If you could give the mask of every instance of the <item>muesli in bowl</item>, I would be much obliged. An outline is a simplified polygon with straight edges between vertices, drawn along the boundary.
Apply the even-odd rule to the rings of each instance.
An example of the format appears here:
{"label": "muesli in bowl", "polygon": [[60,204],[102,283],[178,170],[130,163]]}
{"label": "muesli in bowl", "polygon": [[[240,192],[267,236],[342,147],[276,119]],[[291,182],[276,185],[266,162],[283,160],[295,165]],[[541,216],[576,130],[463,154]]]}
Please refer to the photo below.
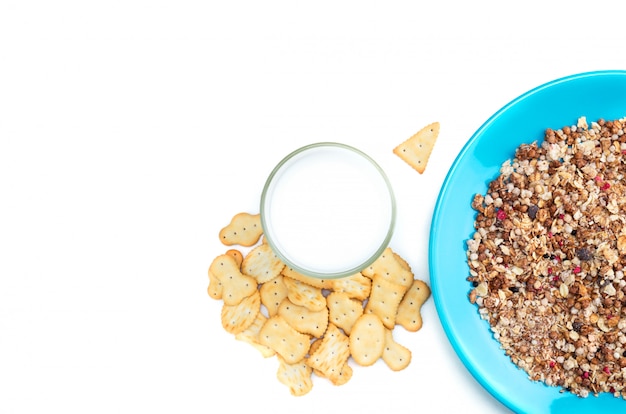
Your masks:
{"label": "muesli in bowl", "polygon": [[504,162],[496,179],[490,182],[486,194],[476,194],[471,205],[477,212],[472,236],[467,242],[467,259],[470,269],[470,302],[476,305],[480,316],[487,321],[494,336],[513,363],[525,371],[531,380],[543,382],[582,397],[610,392],[617,397],[626,397],[626,184],[626,118],[607,121],[600,119],[589,124],[584,116],[576,124],[556,130],[546,129],[543,142],[519,145],[513,158]]}

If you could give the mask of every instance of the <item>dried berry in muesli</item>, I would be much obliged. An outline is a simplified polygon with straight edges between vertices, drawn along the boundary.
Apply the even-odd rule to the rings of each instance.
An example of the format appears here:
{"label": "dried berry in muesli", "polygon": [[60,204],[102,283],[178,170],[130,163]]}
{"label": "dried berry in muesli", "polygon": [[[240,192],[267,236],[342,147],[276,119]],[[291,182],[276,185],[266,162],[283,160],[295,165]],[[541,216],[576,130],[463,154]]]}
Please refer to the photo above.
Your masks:
{"label": "dried berry in muesli", "polygon": [[626,398],[626,206],[626,118],[611,121],[599,120],[588,124],[584,116],[576,124],[556,130],[546,129],[543,142],[520,145],[512,158],[503,163],[497,178],[490,182],[487,193],[474,196],[472,206],[477,212],[474,235],[467,242],[467,258],[470,269],[470,301],[477,305],[480,316],[488,322],[495,338],[512,361],[527,373],[530,379],[584,397],[606,393]]}

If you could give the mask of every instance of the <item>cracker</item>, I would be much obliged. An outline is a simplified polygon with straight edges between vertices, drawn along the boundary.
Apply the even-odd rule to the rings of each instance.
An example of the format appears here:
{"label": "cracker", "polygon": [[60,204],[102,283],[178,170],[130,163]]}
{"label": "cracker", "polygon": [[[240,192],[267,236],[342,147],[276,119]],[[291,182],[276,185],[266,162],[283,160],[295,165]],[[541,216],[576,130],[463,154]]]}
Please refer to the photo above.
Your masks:
{"label": "cracker", "polygon": [[258,284],[254,278],[242,274],[236,261],[231,255],[224,254],[215,258],[209,268],[209,273],[213,274],[222,285],[222,299],[226,305],[235,305],[245,298],[257,291]]}
{"label": "cracker", "polygon": [[328,279],[322,279],[316,278],[309,276],[304,275],[298,272],[289,266],[285,266],[282,272],[283,275],[295,280],[302,282],[314,287],[322,289],[331,289],[333,281]]}
{"label": "cracker", "polygon": [[341,368],[338,374],[333,376],[329,379],[333,385],[338,386],[346,384],[353,376],[353,370],[347,361]]}
{"label": "cracker", "polygon": [[277,255],[272,250],[269,244],[260,244],[249,252],[243,260],[241,267],[243,273],[256,279],[258,283],[264,283],[269,281],[278,276],[281,272],[285,265]]}
{"label": "cracker", "polygon": [[338,327],[342,329],[346,334],[350,334],[352,328],[354,324],[363,313],[363,304],[361,301],[351,298],[346,292],[332,292],[327,297],[327,307],[329,311],[329,320]]}
{"label": "cracker", "polygon": [[342,292],[353,298],[363,301],[369,297],[371,290],[371,280],[360,273],[355,274],[347,277],[332,280],[332,290],[335,292]]}
{"label": "cracker", "polygon": [[413,273],[411,268],[408,262],[401,256],[395,252],[393,252],[394,257],[403,269],[409,272]]}
{"label": "cracker", "polygon": [[258,312],[257,316],[251,325],[247,328],[241,332],[236,334],[235,337],[238,340],[245,342],[249,344],[255,348],[261,353],[264,358],[267,358],[275,355],[275,351],[267,346],[263,345],[259,342],[259,334],[260,330],[264,324],[267,320],[267,318],[262,312]]}
{"label": "cracker", "polygon": [[353,327],[349,339],[350,349],[351,355],[355,362],[362,366],[369,366],[375,363],[383,354],[385,342],[385,328],[380,318],[374,314],[363,314],[356,322]]}
{"label": "cracker", "polygon": [[440,125],[437,121],[426,126],[393,149],[393,153],[399,157],[419,173],[423,174],[425,170],[439,133]]}
{"label": "cracker", "polygon": [[326,300],[321,289],[296,280],[286,277],[282,279],[287,288],[287,293],[288,297],[293,303],[307,308],[313,311],[321,311],[326,305]]}
{"label": "cracker", "polygon": [[429,287],[423,280],[415,279],[412,285],[406,293],[399,305],[396,317],[396,324],[403,326],[407,331],[415,332],[421,329],[423,322],[421,312],[421,308],[425,301],[430,297],[431,291]]}
{"label": "cracker", "polygon": [[270,281],[261,285],[259,290],[261,298],[261,302],[267,310],[269,316],[273,316],[277,314],[280,305],[285,298],[287,298],[287,288],[283,281],[283,276],[280,275]]}
{"label": "cracker", "polygon": [[222,243],[227,246],[238,245],[249,247],[257,243],[263,232],[261,223],[260,214],[252,214],[243,212],[235,215],[231,220],[229,224],[220,230],[219,237]]}
{"label": "cracker", "polygon": [[414,278],[414,276],[405,260],[400,261],[396,259],[398,255],[388,246],[381,255],[368,267],[360,272],[365,276],[372,278],[376,275],[378,275],[391,282],[406,288],[410,287]]}
{"label": "cracker", "polygon": [[316,338],[311,342],[309,350],[309,355],[313,354],[319,347],[321,345],[322,341],[322,339],[320,338]]}
{"label": "cracker", "polygon": [[[353,373],[353,369],[352,368],[346,360],[346,362],[341,369],[337,375],[334,375],[330,378],[328,378],[332,384],[337,386],[346,384],[352,377]],[[309,356],[310,355],[314,354],[316,350],[320,347],[323,341],[322,339],[316,339],[311,345],[309,352]],[[313,369],[313,373],[318,376],[322,378],[326,378],[326,374],[317,369]]]}
{"label": "cracker", "polygon": [[411,361],[411,351],[394,340],[392,332],[396,324],[414,332],[421,328],[421,306],[431,293],[425,282],[415,280],[410,266],[406,260],[389,248],[368,268],[347,277],[336,279],[320,279],[304,275],[284,264],[272,250],[261,230],[260,215],[241,213],[234,216],[230,224],[220,231],[220,240],[226,245],[238,244],[250,248],[245,256],[238,248],[231,248],[213,260],[208,270],[209,284],[207,291],[211,298],[223,300],[221,319],[224,329],[234,335],[236,339],[250,344],[266,358],[276,356],[279,361],[277,378],[295,397],[310,393],[313,385],[312,374],[328,380],[335,386],[346,384],[354,373],[349,361],[351,356],[358,365],[369,366],[381,358],[394,371],[406,368]]}
{"label": "cracker", "polygon": [[254,293],[235,305],[228,305],[224,304],[222,308],[221,317],[222,325],[227,332],[234,334],[240,333],[249,327],[253,323],[260,311],[260,297],[258,291],[254,291]]}
{"label": "cracker", "polygon": [[[309,351],[309,356],[316,352],[316,351],[320,346],[322,343],[322,339],[320,338],[315,338],[311,343]],[[325,374],[318,370],[314,369],[313,368],[313,373],[318,376],[324,378]]]}
{"label": "cracker", "polygon": [[306,394],[313,388],[313,382],[311,378],[312,374],[312,368],[302,361],[292,364],[287,363],[284,359],[279,356],[278,358],[279,362],[279,367],[277,373],[277,379],[289,388],[291,395],[296,396],[301,396]]}
{"label": "cracker", "polygon": [[[338,374],[331,377],[333,378],[327,378],[332,384],[337,386],[346,384],[353,376],[353,370],[347,361],[340,369]],[[316,375],[322,378],[326,378],[326,374],[318,370],[314,369],[313,372]],[[313,343],[320,343],[323,341],[319,340]],[[314,353],[311,350],[310,353]]]}
{"label": "cracker", "polygon": [[276,315],[268,319],[259,332],[259,342],[274,350],[278,354],[283,357],[287,363],[292,364],[299,362],[307,355],[310,345],[310,337],[297,331],[293,328],[280,316]]}
{"label": "cracker", "polygon": [[240,250],[234,249],[230,249],[226,251],[226,254],[229,255],[234,258],[238,265],[239,266],[241,267],[244,257]]}
{"label": "cracker", "polygon": [[371,295],[367,302],[364,313],[377,315],[387,329],[393,329],[395,325],[397,311],[405,291],[404,287],[391,282],[376,274],[373,278]]}
{"label": "cracker", "polygon": [[306,334],[310,334],[316,337],[321,337],[327,329],[329,310],[325,307],[319,311],[312,311],[303,306],[296,305],[287,298],[283,300],[278,309],[278,314],[282,317],[295,329],[299,332]]}
{"label": "cracker", "polygon": [[209,270],[208,274],[209,280],[209,284],[207,290],[208,295],[212,298],[217,300],[222,299],[223,288],[222,284],[218,278]]}
{"label": "cracker", "polygon": [[[209,278],[209,285],[207,289],[208,295],[214,299],[222,299],[223,286],[219,279],[209,270],[208,274]],[[239,250],[235,249],[229,249],[225,254],[232,257],[240,268],[243,261],[243,254]]]}
{"label": "cracker", "polygon": [[313,353],[312,352],[305,362],[314,369],[320,372],[324,377],[333,381],[338,381],[342,374],[343,367],[347,362],[350,355],[349,338],[337,327],[331,323],[328,328],[320,344]]}
{"label": "cracker", "polygon": [[383,361],[394,371],[399,371],[405,368],[410,364],[412,355],[411,351],[409,349],[398,343],[394,340],[392,331],[388,329],[385,329],[385,344],[382,356]]}

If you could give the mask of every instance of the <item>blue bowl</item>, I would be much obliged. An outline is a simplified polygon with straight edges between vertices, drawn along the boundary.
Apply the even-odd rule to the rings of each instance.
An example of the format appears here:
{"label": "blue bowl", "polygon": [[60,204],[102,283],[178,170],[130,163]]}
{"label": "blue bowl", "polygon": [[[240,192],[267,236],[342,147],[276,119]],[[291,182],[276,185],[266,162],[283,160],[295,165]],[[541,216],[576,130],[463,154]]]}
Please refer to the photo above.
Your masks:
{"label": "blue bowl", "polygon": [[470,284],[465,280],[470,271],[466,261],[466,240],[473,236],[475,212],[470,206],[475,193],[485,194],[490,181],[498,176],[500,167],[505,160],[513,158],[515,149],[522,143],[542,142],[545,128],[558,129],[567,125],[574,125],[580,116],[586,116],[589,122],[602,118],[608,120],[626,117],[626,71],[614,70],[584,73],[557,79],[529,91],[509,103],[488,119],[467,142],[453,163],[445,179],[436,203],[432,219],[429,246],[430,281],[437,312],[447,336],[458,356],[477,381],[497,399],[513,411],[521,413],[567,413],[626,412],[626,401],[608,394],[584,398],[529,380],[527,374],[512,363],[493,336],[486,321],[480,319],[476,306],[471,304],[468,299]]}

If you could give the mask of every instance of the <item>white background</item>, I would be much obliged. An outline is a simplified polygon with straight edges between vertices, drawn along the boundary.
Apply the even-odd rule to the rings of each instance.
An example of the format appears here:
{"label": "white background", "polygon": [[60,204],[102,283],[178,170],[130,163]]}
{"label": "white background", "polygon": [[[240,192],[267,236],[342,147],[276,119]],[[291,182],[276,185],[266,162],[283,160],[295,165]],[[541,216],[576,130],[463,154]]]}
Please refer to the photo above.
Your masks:
{"label": "white background", "polygon": [[[411,366],[394,374],[382,363],[354,370],[353,380],[340,388],[317,378],[309,395],[295,399],[275,377],[277,363],[222,330],[220,319],[221,303],[207,297],[207,269],[213,258],[226,250],[216,235],[237,211],[257,212],[261,188],[273,165],[294,148],[316,141],[336,140],[356,146],[376,159],[389,175],[398,200],[398,223],[391,246],[409,261],[418,278],[429,280],[427,256],[430,219],[439,188],[453,159],[474,131],[497,109],[530,88],[559,77],[590,70],[626,68],[624,2],[476,1],[351,2],[239,1],[1,1],[0,6],[0,413],[192,413],[266,411],[275,413],[332,412],[507,412],[506,408],[478,384],[455,355],[442,330],[432,298],[423,306],[424,327],[417,333],[398,332],[397,340],[414,352]],[[433,120],[441,122],[441,132],[425,173],[419,175],[391,153],[393,147]]]}

